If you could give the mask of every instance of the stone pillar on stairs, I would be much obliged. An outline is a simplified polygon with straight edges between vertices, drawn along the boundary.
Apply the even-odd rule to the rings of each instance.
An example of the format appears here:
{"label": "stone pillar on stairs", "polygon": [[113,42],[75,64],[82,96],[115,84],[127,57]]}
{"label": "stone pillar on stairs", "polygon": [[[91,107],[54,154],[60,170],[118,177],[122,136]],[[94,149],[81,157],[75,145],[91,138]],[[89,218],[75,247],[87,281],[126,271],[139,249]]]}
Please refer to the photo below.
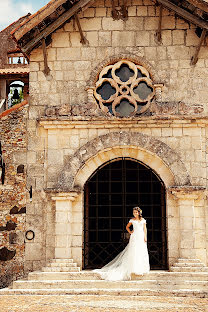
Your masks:
{"label": "stone pillar on stairs", "polygon": [[197,207],[195,207],[195,200],[203,199],[205,195],[205,188],[201,187],[188,186],[184,187],[173,187],[168,190],[176,197],[178,202],[180,229],[180,241],[179,252],[180,258],[189,260],[198,258],[197,252],[196,239],[197,232],[196,229],[196,211]]}
{"label": "stone pillar on stairs", "polygon": [[54,199],[56,203],[55,222],[55,258],[58,259],[67,259],[71,258],[71,245],[72,235],[71,231],[72,215],[72,204],[78,195],[76,192],[69,192],[67,193],[59,193],[55,196],[52,197],[53,201]]}

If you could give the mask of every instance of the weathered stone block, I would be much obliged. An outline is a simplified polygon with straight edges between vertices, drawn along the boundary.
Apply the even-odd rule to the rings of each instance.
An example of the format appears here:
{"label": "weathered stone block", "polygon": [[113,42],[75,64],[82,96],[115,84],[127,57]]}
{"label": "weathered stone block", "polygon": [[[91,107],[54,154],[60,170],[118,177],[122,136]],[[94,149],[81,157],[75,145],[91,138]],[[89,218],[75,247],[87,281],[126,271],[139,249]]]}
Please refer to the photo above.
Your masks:
{"label": "weathered stone block", "polygon": [[53,33],[52,38],[52,47],[61,47],[59,48],[69,47],[70,45],[69,37],[69,33],[67,32],[62,32],[60,33]]}
{"label": "weathered stone block", "polygon": [[102,8],[100,7],[101,8],[97,7],[95,10],[95,16],[98,17],[105,17],[107,13],[107,8],[103,7]]}
{"label": "weathered stone block", "polygon": [[77,149],[79,146],[79,137],[75,135],[74,136],[70,136],[69,141],[70,139],[70,147],[74,149]]}
{"label": "weathered stone block", "polygon": [[64,235],[56,235],[55,238],[55,246],[60,248],[69,246],[69,243],[67,237]]}
{"label": "weathered stone block", "polygon": [[65,81],[69,81],[72,80],[72,82],[75,78],[75,71],[73,70],[70,71],[69,69],[68,71],[64,71],[63,74],[63,78]]}
{"label": "weathered stone block", "polygon": [[167,54],[169,59],[190,59],[190,52],[189,48],[182,46],[173,47],[175,46],[170,46],[168,47],[167,48]]}
{"label": "weathered stone block", "polygon": [[48,150],[48,164],[50,165],[55,164],[59,164],[59,165],[63,164],[63,151],[61,150]]}
{"label": "weathered stone block", "polygon": [[128,15],[129,17],[133,16],[137,16],[137,7],[135,6],[132,6],[128,7]]}
{"label": "weathered stone block", "polygon": [[165,29],[175,29],[176,25],[175,18],[175,16],[164,16],[162,19],[162,28]]}
{"label": "weathered stone block", "polygon": [[155,47],[145,47],[145,56],[147,60],[157,60],[157,51]]}
{"label": "weathered stone block", "polygon": [[82,242],[83,244],[82,237],[81,235],[78,236],[77,234],[76,236],[72,236],[72,246],[75,247],[82,247]]}
{"label": "weathered stone block", "polygon": [[82,47],[82,43],[79,41],[81,40],[80,33],[78,32],[71,32],[70,34],[70,38],[71,46],[74,47]]}
{"label": "weathered stone block", "polygon": [[162,34],[161,32],[162,38],[162,44],[165,46],[172,45],[172,34],[171,30],[162,30]]}
{"label": "weathered stone block", "polygon": [[121,32],[117,31],[113,31],[112,34],[112,44],[114,47],[117,46],[124,46],[122,47],[130,46],[134,46],[135,44],[135,32],[129,32],[125,31]]}
{"label": "weathered stone block", "polygon": [[64,48],[66,49],[61,48],[57,48],[57,60],[64,61],[64,60],[68,61],[75,60],[79,60],[81,55],[80,49],[78,48],[73,47],[71,48]]}
{"label": "weathered stone block", "polygon": [[94,17],[95,15],[95,9],[93,8],[89,8],[83,12],[83,16],[86,17]]}
{"label": "weathered stone block", "polygon": [[30,78],[31,83],[32,82],[36,82],[38,79],[37,72],[30,72],[30,76],[29,74]]}
{"label": "weathered stone block", "polygon": [[33,62],[39,62],[44,60],[43,55],[42,49],[40,48],[34,50],[30,53],[32,54],[30,55]]}
{"label": "weathered stone block", "polygon": [[91,32],[86,32],[86,38],[89,42],[90,47],[91,46],[96,46],[94,47],[98,46],[98,32],[94,31],[89,31]]}
{"label": "weathered stone block", "polygon": [[146,7],[148,8],[148,16],[154,16],[152,17],[156,16],[156,7],[154,6],[150,6]]}
{"label": "weathered stone block", "polygon": [[77,71],[83,70],[87,70],[91,69],[91,62],[89,61],[76,61],[75,60],[74,65],[75,70],[79,70]]}
{"label": "weathered stone block", "polygon": [[138,6],[137,9],[137,16],[147,16],[148,15],[147,10],[147,6]]}
{"label": "weathered stone block", "polygon": [[111,46],[112,42],[112,36],[110,31],[102,31],[104,32],[100,32],[98,33],[99,39],[99,46]]}
{"label": "weathered stone block", "polygon": [[149,46],[150,42],[150,33],[145,31],[140,31],[136,32],[136,45],[139,46]]}
{"label": "weathered stone block", "polygon": [[63,80],[63,71],[56,71],[55,74],[56,80]]}
{"label": "weathered stone block", "polygon": [[82,19],[80,21],[81,26],[83,31],[94,31],[92,30],[96,31],[101,29],[101,18],[95,17],[94,18]]}
{"label": "weathered stone block", "polygon": [[[47,51],[47,55],[48,61],[55,61],[56,59],[56,49],[54,48],[48,48]],[[51,67],[50,69],[52,69]]]}
{"label": "weathered stone block", "polygon": [[96,59],[96,48],[94,47],[83,47],[81,50],[81,56],[82,60],[92,60]]}
{"label": "weathered stone block", "polygon": [[33,261],[42,259],[43,254],[42,251],[42,247],[40,243],[36,243],[28,242],[25,247],[25,258],[28,262],[28,260],[33,260]]}
{"label": "weathered stone block", "polygon": [[125,30],[143,30],[143,18],[141,17],[132,17],[128,19],[125,24]]}
{"label": "weathered stone block", "polygon": [[189,24],[182,19],[178,17],[176,17],[176,28],[179,29],[185,29],[185,30],[190,28]]}
{"label": "weathered stone block", "polygon": [[29,67],[30,65],[30,72],[35,71],[39,71],[39,63],[37,62],[30,62]]}
{"label": "weathered stone block", "polygon": [[185,34],[184,30],[174,30],[172,31],[173,41],[173,45],[184,45],[185,35]]}
{"label": "weathered stone block", "polygon": [[123,30],[124,28],[124,22],[121,20],[115,20],[115,21],[111,18],[104,18],[102,21],[102,26],[103,30],[110,30],[108,31],[117,30]]}
{"label": "weathered stone block", "polygon": [[145,30],[156,30],[158,27],[158,18],[156,17],[146,17],[144,20],[144,26]]}

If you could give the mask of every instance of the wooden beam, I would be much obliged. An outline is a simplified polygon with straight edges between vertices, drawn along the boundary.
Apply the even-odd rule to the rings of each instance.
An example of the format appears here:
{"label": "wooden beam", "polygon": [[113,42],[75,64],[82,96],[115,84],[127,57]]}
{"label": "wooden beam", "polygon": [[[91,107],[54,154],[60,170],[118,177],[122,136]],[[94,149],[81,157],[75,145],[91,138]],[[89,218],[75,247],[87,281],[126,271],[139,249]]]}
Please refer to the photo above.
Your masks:
{"label": "wooden beam", "polygon": [[162,22],[162,14],[163,8],[161,4],[158,6],[160,7],[159,16],[158,30],[157,30],[156,34],[158,42],[160,42],[161,44],[162,38],[161,34]]}
{"label": "wooden beam", "polygon": [[111,0],[112,4],[112,10],[111,14],[113,19],[115,20],[119,19],[119,13],[117,9],[116,11],[115,2],[114,0]]}
{"label": "wooden beam", "polygon": [[42,39],[47,37],[48,36],[58,28],[64,24],[66,22],[76,13],[82,8],[86,5],[88,4],[89,0],[82,0],[77,3],[69,10],[63,14],[56,20],[40,33],[34,38],[25,45],[26,46],[21,47],[21,50],[25,53],[29,54],[32,50]]}
{"label": "wooden beam", "polygon": [[76,23],[78,27],[81,38],[80,43],[82,43],[84,45],[88,45],[89,43],[89,42],[84,35],[81,27],[79,19],[77,14],[75,13],[74,17],[75,16]]}
{"label": "wooden beam", "polygon": [[43,37],[42,42],[42,47],[44,59],[44,69],[43,71],[46,76],[48,76],[50,72],[50,67],[49,69],[47,58],[47,53],[45,40]]}
{"label": "wooden beam", "polygon": [[122,14],[123,20],[127,20],[128,18],[127,2],[127,0],[123,0],[122,10]]}
{"label": "wooden beam", "polygon": [[192,58],[191,61],[191,65],[195,65],[196,64],[198,60],[198,56],[199,52],[204,40],[205,40],[206,35],[207,31],[208,30],[203,29],[200,39],[199,45],[198,45],[196,49],[195,54]]}
{"label": "wooden beam", "polygon": [[161,4],[168,9],[174,11],[177,15],[190,22],[204,29],[208,30],[208,22],[207,22],[196,16],[195,16],[184,9],[180,7],[179,7],[171,2],[167,0],[157,0],[157,2]]}

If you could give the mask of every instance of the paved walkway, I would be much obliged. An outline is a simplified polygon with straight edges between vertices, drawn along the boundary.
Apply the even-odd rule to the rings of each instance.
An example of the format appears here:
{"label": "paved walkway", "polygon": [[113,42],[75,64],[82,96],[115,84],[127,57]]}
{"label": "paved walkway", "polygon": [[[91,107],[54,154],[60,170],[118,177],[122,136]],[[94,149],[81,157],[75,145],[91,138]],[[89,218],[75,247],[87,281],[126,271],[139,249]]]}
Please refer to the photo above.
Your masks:
{"label": "paved walkway", "polygon": [[41,295],[0,295],[0,311],[3,312],[73,312],[109,312],[136,311],[151,312],[155,311],[170,312],[208,312],[208,298],[166,297],[136,296],[127,297],[121,296],[100,296],[82,295],[78,296],[72,295],[58,295],[60,296],[52,295],[47,296]]}

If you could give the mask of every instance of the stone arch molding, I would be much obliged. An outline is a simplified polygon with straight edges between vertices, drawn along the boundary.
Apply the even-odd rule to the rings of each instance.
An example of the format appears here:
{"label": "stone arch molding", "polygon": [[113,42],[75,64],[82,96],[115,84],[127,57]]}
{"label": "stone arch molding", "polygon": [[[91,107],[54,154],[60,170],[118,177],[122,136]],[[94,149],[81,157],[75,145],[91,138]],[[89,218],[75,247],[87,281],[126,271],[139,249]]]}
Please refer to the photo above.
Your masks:
{"label": "stone arch molding", "polygon": [[164,143],[157,139],[147,135],[135,132],[119,131],[121,132],[112,132],[108,134],[100,136],[90,141],[75,152],[72,156],[65,160],[65,163],[61,174],[58,179],[57,189],[62,190],[70,190],[83,189],[85,183],[91,175],[99,166],[112,159],[120,157],[130,157],[142,162],[147,165],[157,173],[164,182],[166,187],[191,185],[190,178],[185,166],[176,152]]}
{"label": "stone arch molding", "polygon": [[153,66],[143,57],[135,55],[131,53],[119,53],[121,54],[112,55],[100,62],[95,65],[93,70],[92,70],[88,81],[87,82],[87,88],[94,88],[97,80],[97,78],[102,69],[109,65],[109,64],[113,64],[123,59],[125,59],[132,62],[142,66],[147,69],[154,83],[161,83],[161,80],[157,72]]}

